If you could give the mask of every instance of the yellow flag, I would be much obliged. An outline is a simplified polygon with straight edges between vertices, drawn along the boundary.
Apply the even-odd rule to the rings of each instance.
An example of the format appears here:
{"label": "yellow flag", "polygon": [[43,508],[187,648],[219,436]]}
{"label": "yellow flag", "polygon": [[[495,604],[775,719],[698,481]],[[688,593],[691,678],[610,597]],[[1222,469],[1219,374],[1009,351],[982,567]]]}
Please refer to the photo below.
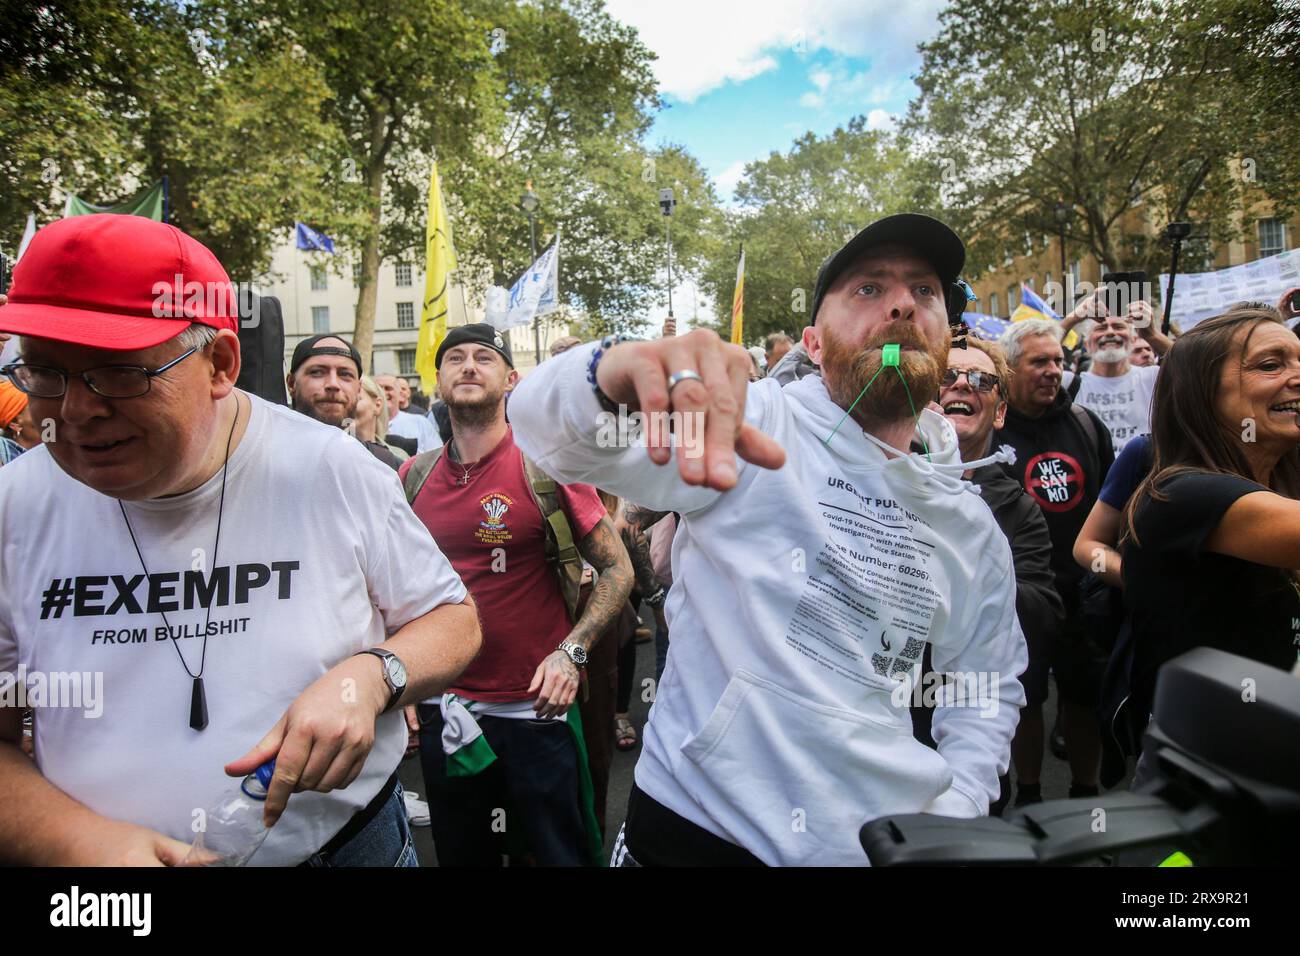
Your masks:
{"label": "yellow flag", "polygon": [[740,253],[735,289],[733,297],[733,302],[731,332],[731,343],[743,346],[743,319],[744,251],[742,245]]}
{"label": "yellow flag", "polygon": [[426,236],[425,286],[416,359],[416,369],[421,378],[421,387],[426,394],[433,395],[436,387],[436,371],[435,358],[438,347],[446,335],[449,300],[449,274],[457,268],[450,224],[442,197],[436,161],[432,170],[427,213]]}

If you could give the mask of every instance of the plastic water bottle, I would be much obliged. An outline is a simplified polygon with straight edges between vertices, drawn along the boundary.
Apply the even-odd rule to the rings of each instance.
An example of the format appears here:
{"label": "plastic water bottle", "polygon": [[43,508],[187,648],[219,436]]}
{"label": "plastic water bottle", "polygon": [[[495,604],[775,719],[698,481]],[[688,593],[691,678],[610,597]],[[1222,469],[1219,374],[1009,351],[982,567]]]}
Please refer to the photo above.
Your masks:
{"label": "plastic water bottle", "polygon": [[259,767],[240,782],[239,786],[226,792],[218,802],[206,811],[203,828],[199,831],[182,865],[234,867],[244,866],[261,845],[270,831],[263,824],[264,807],[276,763],[273,759]]}

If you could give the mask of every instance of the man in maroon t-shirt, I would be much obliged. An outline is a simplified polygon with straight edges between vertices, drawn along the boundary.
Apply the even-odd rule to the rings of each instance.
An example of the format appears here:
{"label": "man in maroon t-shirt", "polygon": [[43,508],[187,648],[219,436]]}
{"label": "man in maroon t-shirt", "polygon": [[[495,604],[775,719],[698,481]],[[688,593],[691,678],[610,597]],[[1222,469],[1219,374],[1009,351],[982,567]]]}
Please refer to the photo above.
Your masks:
{"label": "man in maroon t-shirt", "polygon": [[[585,484],[558,485],[558,497],[581,556],[597,571],[598,579],[577,623],[571,625],[556,570],[546,559],[544,518],[532,495],[523,460],[505,418],[505,396],[519,381],[506,342],[490,325],[479,323],[452,329],[437,350],[438,392],[450,411],[453,436],[412,505],[473,596],[482,619],[483,649],[450,691],[466,706],[496,759],[471,775],[458,763],[451,774],[443,742],[445,723],[452,723],[447,735],[464,741],[464,713],[444,714],[440,704],[421,704],[421,753],[436,851],[440,866],[499,866],[505,845],[501,838],[516,820],[536,861],[544,865],[581,865],[591,862],[579,792],[579,756],[565,715],[575,698],[586,653],[618,615],[632,587],[632,571],[628,556],[593,487]],[[413,459],[402,466],[402,478],[414,464]]]}

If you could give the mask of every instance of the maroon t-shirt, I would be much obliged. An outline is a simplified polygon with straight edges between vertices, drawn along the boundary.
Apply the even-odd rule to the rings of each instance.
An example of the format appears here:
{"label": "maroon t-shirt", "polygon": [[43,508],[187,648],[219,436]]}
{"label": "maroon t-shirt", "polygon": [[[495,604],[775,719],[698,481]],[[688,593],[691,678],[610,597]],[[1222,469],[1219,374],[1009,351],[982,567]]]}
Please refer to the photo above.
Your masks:
{"label": "maroon t-shirt", "polygon": [[[555,569],[546,561],[543,519],[529,488],[522,456],[510,430],[497,446],[469,469],[468,484],[459,484],[465,470],[444,452],[412,506],[469,590],[477,606],[483,628],[483,648],[451,692],[488,703],[529,699],[528,689],[537,666],[568,636],[571,626]],[[585,484],[558,485],[558,498],[577,542],[590,533],[607,513],[593,487]],[[411,464],[408,460],[399,471],[403,479]]]}

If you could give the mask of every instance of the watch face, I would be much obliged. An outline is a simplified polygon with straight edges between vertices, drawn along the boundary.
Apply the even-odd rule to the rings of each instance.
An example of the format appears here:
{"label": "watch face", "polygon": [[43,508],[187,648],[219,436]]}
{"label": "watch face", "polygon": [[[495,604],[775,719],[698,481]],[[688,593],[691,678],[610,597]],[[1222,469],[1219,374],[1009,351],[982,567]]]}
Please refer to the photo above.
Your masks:
{"label": "watch face", "polygon": [[576,664],[585,664],[587,661],[587,654],[585,650],[578,646],[573,646],[570,650],[571,657]]}
{"label": "watch face", "polygon": [[401,660],[395,657],[390,657],[385,659],[385,665],[387,674],[395,687],[404,687],[407,682],[407,672],[405,667]]}

